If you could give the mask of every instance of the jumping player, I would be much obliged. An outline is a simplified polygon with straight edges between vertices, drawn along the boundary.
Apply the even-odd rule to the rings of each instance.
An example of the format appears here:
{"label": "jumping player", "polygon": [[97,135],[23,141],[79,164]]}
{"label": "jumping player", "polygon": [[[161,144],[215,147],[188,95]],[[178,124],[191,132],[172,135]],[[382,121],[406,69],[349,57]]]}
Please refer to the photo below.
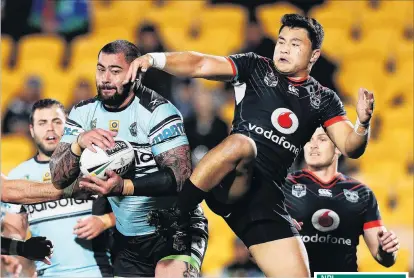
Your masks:
{"label": "jumping player", "polygon": [[361,233],[372,255],[381,265],[388,267],[394,265],[399,247],[398,239],[393,231],[388,231],[383,225],[375,196],[371,189],[362,183],[337,171],[340,152],[329,138],[322,128],[318,128],[310,140],[304,147],[304,153],[307,169],[292,173],[287,178],[283,188],[286,199],[285,204],[290,215],[300,223],[302,222],[301,237],[306,247],[309,257],[311,272],[357,272],[357,246],[359,242],[359,237]]}
{"label": "jumping player", "polygon": [[[139,82],[122,85],[131,62],[140,55],[136,46],[128,41],[120,40],[106,44],[99,52],[96,73],[97,97],[80,103],[73,108],[66,123],[64,135],[51,161],[52,177],[53,183],[62,189],[73,182],[80,173],[79,162],[81,153],[86,147],[94,151],[93,144],[105,150],[114,146],[113,136],[117,135],[131,143],[135,153],[135,163],[123,180],[127,185],[118,194],[127,196],[113,196],[108,198],[116,218],[116,229],[114,237],[114,275],[123,277],[152,276],[168,277],[193,276],[199,272],[207,244],[207,222],[200,207],[195,206],[192,211],[192,220],[196,226],[191,234],[178,234],[167,242],[163,236],[155,234],[155,229],[147,224],[146,217],[150,210],[160,208],[171,208],[176,198],[176,192],[180,190],[184,180],[188,178],[192,170],[189,146],[179,111],[169,102],[153,91],[145,87]],[[173,181],[173,187],[164,187],[163,179]],[[120,178],[113,172],[106,173],[110,179]],[[84,182],[92,181],[90,176]]]}
{"label": "jumping player", "polygon": [[[309,139],[318,126],[323,125],[327,130],[327,134],[344,155],[353,158],[358,158],[363,154],[368,141],[369,125],[373,110],[373,94],[364,89],[360,89],[357,107],[358,120],[354,127],[346,118],[343,106],[336,93],[320,84],[313,78],[309,76],[312,66],[319,59],[324,34],[322,26],[315,20],[289,13],[282,18],[282,24],[272,60],[251,53],[231,55],[227,57],[220,57],[193,52],[151,53],[138,58],[131,65],[125,83],[134,80],[139,73],[147,71],[151,66],[177,76],[228,81],[232,81],[235,89],[236,108],[231,135],[215,148],[205,155],[183,187],[178,197],[176,208],[169,211],[156,211],[149,216],[152,223],[162,229],[186,231],[188,227],[188,212],[208,196],[208,192],[213,192],[206,200],[212,210],[223,216],[226,221],[236,234],[246,244],[259,266],[266,276],[309,276],[305,249],[284,206],[284,198],[280,188],[287,174],[287,170],[303,146]],[[227,208],[219,204],[227,203],[234,203]]]}

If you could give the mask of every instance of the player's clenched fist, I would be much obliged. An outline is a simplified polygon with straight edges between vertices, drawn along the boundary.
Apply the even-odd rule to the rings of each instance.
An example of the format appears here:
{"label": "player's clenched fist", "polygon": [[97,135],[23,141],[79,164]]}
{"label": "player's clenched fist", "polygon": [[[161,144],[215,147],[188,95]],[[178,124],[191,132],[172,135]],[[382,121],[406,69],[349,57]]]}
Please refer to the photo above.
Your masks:
{"label": "player's clenched fist", "polygon": [[385,232],[381,231],[378,234],[378,240],[380,244],[380,249],[387,253],[392,253],[396,252],[399,248],[399,241],[396,235],[393,231],[389,231]]}
{"label": "player's clenched fist", "polygon": [[359,121],[363,124],[367,124],[370,120],[372,116],[374,108],[374,97],[373,93],[364,88],[360,88],[358,94],[357,113]]}
{"label": "player's clenched fist", "polygon": [[115,143],[114,138],[117,134],[117,132],[104,130],[99,128],[84,132],[78,135],[77,142],[82,149],[86,149],[87,148],[91,151],[96,153],[96,149],[92,146],[95,145],[104,150],[114,147]]}
{"label": "player's clenched fist", "polygon": [[134,60],[130,65],[129,70],[127,74],[123,83],[124,84],[126,84],[130,82],[134,82],[137,78],[138,71],[139,72],[146,72],[149,68],[153,66],[154,62],[154,61],[153,57],[148,54],[146,54]]}

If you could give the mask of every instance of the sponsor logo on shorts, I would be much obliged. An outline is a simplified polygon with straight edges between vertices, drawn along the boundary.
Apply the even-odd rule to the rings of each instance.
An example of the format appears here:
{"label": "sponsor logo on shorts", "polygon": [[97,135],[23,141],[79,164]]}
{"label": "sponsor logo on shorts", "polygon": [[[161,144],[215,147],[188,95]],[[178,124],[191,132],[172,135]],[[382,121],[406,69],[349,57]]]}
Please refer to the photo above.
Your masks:
{"label": "sponsor logo on shorts", "polygon": [[316,229],[322,232],[326,232],[331,231],[337,229],[340,223],[340,219],[337,213],[334,211],[327,209],[320,209],[313,214],[311,220],[314,227]]}
{"label": "sponsor logo on shorts", "polygon": [[332,197],[332,191],[329,189],[318,189],[319,196],[326,197]]}
{"label": "sponsor logo on shorts", "polygon": [[341,237],[336,237],[329,234],[325,236],[326,235],[320,235],[317,233],[318,234],[311,236],[307,235],[303,236],[302,234],[301,238],[304,243],[310,243],[308,242],[317,243],[324,243],[331,244],[346,245],[351,246],[352,242],[351,243],[351,239],[349,239]]}
{"label": "sponsor logo on shorts", "polygon": [[300,198],[306,195],[306,185],[302,184],[294,184],[292,187],[292,195],[298,198]]}
{"label": "sponsor logo on shorts", "polygon": [[296,155],[298,155],[300,150],[299,148],[292,144],[288,141],[285,141],[287,137],[282,136],[280,137],[275,134],[273,134],[273,130],[265,130],[261,127],[249,123],[249,130],[255,132],[260,135],[263,135],[266,139],[270,140],[275,143],[290,151]]}
{"label": "sponsor logo on shorts", "polygon": [[286,134],[290,134],[294,133],[297,129],[299,125],[299,121],[297,117],[290,109],[284,108],[278,108],[272,113],[271,117],[271,121],[274,127],[280,132]]}
{"label": "sponsor logo on shorts", "polygon": [[346,199],[350,202],[355,203],[357,203],[359,199],[359,195],[357,191],[352,191],[345,189],[343,189],[344,194]]}
{"label": "sponsor logo on shorts", "polygon": [[157,144],[166,140],[183,135],[184,133],[185,135],[184,125],[181,120],[176,120],[171,122],[166,125],[161,129],[150,137],[150,139],[152,139],[153,144]]}

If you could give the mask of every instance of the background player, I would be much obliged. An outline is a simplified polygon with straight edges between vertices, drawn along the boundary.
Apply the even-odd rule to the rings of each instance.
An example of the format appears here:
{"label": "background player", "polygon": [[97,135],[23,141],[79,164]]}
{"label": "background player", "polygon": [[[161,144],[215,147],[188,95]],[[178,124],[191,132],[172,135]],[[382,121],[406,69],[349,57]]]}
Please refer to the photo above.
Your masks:
{"label": "background player", "polygon": [[[45,236],[54,242],[55,247],[50,266],[42,263],[36,263],[36,268],[40,276],[82,276],[99,277],[113,275],[110,263],[110,258],[107,254],[105,237],[102,236],[92,241],[81,239],[73,233],[73,229],[83,217],[92,215],[92,200],[77,200],[68,198],[57,201],[36,204],[24,206],[23,213],[17,214],[6,213],[3,223],[5,234],[18,234],[22,240],[26,237],[27,229],[27,220],[32,236]],[[30,117],[30,131],[37,148],[38,153],[31,159],[21,164],[9,173],[9,178],[20,178],[31,179],[43,182],[51,182],[49,163],[50,157],[56,148],[62,135],[66,117],[63,105],[53,99],[41,99],[33,105]],[[99,225],[92,219],[88,219],[92,224]]]}
{"label": "background player", "polygon": [[[53,183],[63,188],[72,183],[80,173],[79,164],[79,157],[83,149],[92,147],[92,143],[102,148],[109,148],[114,144],[113,136],[118,135],[132,144],[135,152],[135,164],[126,177],[135,181],[135,185],[141,185],[142,196],[108,197],[116,217],[116,228],[114,240],[115,251],[114,276],[156,276],[167,277],[194,276],[199,272],[207,244],[207,221],[204,217],[200,207],[193,210],[192,221],[195,226],[192,234],[186,235],[177,234],[174,240],[166,242],[164,238],[154,233],[155,229],[149,226],[146,220],[148,211],[155,208],[170,208],[175,200],[174,194],[181,188],[183,181],[191,174],[191,163],[190,152],[180,113],[173,105],[153,91],[146,88],[137,82],[133,88],[130,84],[122,85],[131,62],[140,55],[137,47],[128,41],[120,40],[106,44],[99,52],[96,73],[97,97],[80,103],[71,111],[65,129],[65,134],[51,160]],[[174,177],[174,189],[164,186],[162,180],[172,172]],[[128,186],[123,187],[127,195],[138,194],[129,180]],[[114,172],[108,172],[109,177],[116,176]]]}
{"label": "background player", "polygon": [[340,152],[329,138],[322,128],[318,128],[304,148],[304,155],[307,166],[307,170],[291,173],[287,178],[283,188],[286,199],[286,206],[292,217],[302,224],[301,237],[306,247],[309,257],[311,272],[357,272],[357,246],[359,242],[359,237],[361,233],[373,257],[382,265],[388,267],[392,266],[395,262],[400,243],[394,232],[388,231],[383,225],[375,196],[369,187],[356,180],[337,171]]}
{"label": "background player", "polygon": [[[373,111],[373,94],[364,89],[360,89],[357,107],[358,120],[355,127],[346,119],[342,104],[335,92],[322,86],[308,74],[320,56],[324,33],[322,27],[316,20],[293,14],[284,15],[272,61],[252,53],[232,55],[228,57],[220,57],[192,52],[150,53],[135,60],[131,66],[125,82],[133,81],[139,72],[144,72],[151,67],[157,68],[177,76],[232,81],[235,87],[236,108],[233,123],[232,134],[214,149],[205,155],[183,187],[178,198],[177,207],[174,211],[153,213],[154,222],[163,228],[172,228],[184,231],[188,224],[188,212],[206,197],[208,192],[214,188],[222,190],[221,202],[232,202],[244,195],[244,200],[238,202],[233,210],[221,211],[229,225],[248,247],[259,266],[267,276],[307,276],[306,254],[294,228],[284,207],[280,186],[287,174],[287,170],[303,145],[307,142],[317,126],[323,124],[326,128],[329,136],[344,155],[356,159],[363,154],[368,141],[369,124]],[[218,213],[217,202],[207,200],[210,207]],[[245,194],[249,190],[254,192]]]}

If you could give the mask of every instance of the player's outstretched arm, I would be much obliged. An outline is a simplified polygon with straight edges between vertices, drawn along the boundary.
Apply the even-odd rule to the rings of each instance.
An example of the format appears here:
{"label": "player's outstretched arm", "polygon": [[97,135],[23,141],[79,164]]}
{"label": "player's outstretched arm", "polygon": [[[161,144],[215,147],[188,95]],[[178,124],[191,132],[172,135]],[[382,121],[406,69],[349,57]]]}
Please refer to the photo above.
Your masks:
{"label": "player's outstretched arm", "polygon": [[372,116],[374,108],[374,97],[372,93],[365,89],[361,88],[359,91],[359,97],[357,107],[358,119],[354,127],[349,121],[340,121],[327,127],[326,130],[328,135],[344,156],[356,159],[360,157],[365,151],[369,138],[370,120]]}
{"label": "player's outstretched arm", "polygon": [[151,67],[159,69],[169,73],[175,76],[183,77],[200,78],[222,81],[229,81],[234,77],[232,65],[225,57],[209,55],[191,51],[185,52],[150,53],[140,57],[133,61],[130,66],[129,71],[126,76],[124,83],[133,82],[137,77],[140,72],[145,72]]}
{"label": "player's outstretched arm", "polygon": [[90,192],[86,192],[81,190],[78,185],[81,178],[80,176],[68,187],[63,190],[58,189],[51,183],[43,183],[26,180],[7,180],[3,174],[1,178],[2,188],[1,201],[4,202],[18,204],[33,204],[37,203],[57,200],[59,199],[72,197],[76,199],[86,199],[90,198]]}
{"label": "player's outstretched arm", "polygon": [[393,231],[386,231],[385,226],[381,226],[364,230],[364,239],[372,255],[377,262],[386,267],[390,267],[394,265],[397,257],[397,253],[399,249],[399,242],[397,237]]}

